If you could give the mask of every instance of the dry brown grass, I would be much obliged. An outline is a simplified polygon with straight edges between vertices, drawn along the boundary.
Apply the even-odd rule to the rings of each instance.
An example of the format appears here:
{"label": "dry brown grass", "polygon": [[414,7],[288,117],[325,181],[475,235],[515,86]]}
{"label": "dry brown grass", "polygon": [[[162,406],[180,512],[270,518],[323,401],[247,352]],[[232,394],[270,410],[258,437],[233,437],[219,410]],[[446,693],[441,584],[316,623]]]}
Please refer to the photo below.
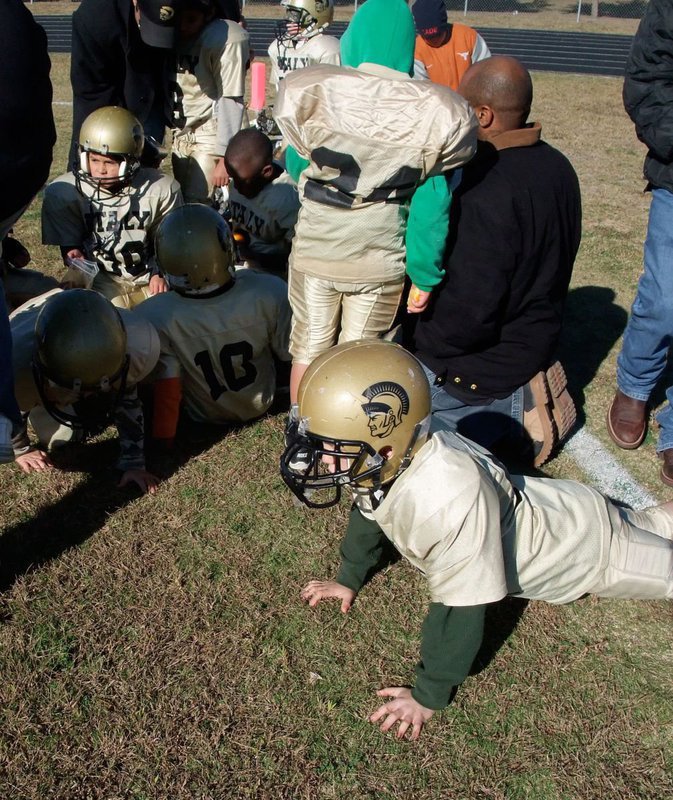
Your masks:
{"label": "dry brown grass", "polygon": [[[63,470],[28,477],[4,467],[0,550],[0,797],[21,800],[273,798],[395,798],[467,800],[649,800],[673,796],[673,732],[671,616],[668,604],[585,600],[564,608],[509,600],[491,611],[479,670],[462,688],[454,705],[433,720],[418,745],[401,744],[380,735],[364,720],[375,704],[375,688],[412,679],[426,597],[421,577],[401,563],[376,578],[346,619],[330,606],[311,612],[297,601],[304,580],[333,572],[346,509],[312,513],[295,507],[276,473],[284,423],[281,414],[228,435],[183,434],[177,454],[149,461],[166,478],[155,498],[114,489],[112,435],[59,458]],[[566,342],[568,367],[576,392],[584,393],[588,429],[605,440],[602,415],[613,386],[614,354],[640,265],[648,202],[640,193],[642,151],[621,108],[619,80],[535,74],[535,118],[543,122],[545,138],[563,150],[576,166],[583,188],[585,234],[574,277]],[[651,442],[635,454],[617,453],[651,490],[660,492]],[[56,261],[39,243],[39,199],[17,228],[40,265]],[[53,174],[65,164],[70,108],[56,106],[59,140]],[[67,101],[67,56],[54,57],[55,98]],[[578,476],[578,469],[565,454],[551,464],[551,473]]]}

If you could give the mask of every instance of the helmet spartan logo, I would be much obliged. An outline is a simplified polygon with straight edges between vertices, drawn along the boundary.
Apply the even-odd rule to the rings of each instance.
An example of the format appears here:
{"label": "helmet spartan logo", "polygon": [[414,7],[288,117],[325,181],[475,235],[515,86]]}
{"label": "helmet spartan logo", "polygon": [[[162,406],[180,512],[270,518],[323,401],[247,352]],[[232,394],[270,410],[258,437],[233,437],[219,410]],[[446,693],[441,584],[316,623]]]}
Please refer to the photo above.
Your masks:
{"label": "helmet spartan logo", "polygon": [[159,16],[161,22],[169,22],[173,18],[174,14],[174,10],[171,6],[165,5],[160,7]]}
{"label": "helmet spartan logo", "polygon": [[372,436],[384,438],[392,434],[395,428],[402,423],[403,418],[409,411],[409,397],[403,387],[396,383],[388,381],[383,381],[374,384],[365,389],[362,394],[369,401],[361,406],[368,418],[368,425]]}
{"label": "helmet spartan logo", "polygon": [[327,0],[315,0],[315,6],[316,12],[320,13],[321,12],[326,11],[328,7],[328,3]]}

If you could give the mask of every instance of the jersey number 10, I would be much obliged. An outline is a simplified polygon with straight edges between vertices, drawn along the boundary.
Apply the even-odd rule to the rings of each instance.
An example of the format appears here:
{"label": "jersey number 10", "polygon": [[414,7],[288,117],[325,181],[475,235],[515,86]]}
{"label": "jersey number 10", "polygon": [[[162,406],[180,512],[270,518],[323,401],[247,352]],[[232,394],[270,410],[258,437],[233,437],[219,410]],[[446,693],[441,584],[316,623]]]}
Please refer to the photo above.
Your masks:
{"label": "jersey number 10", "polygon": [[[257,369],[252,361],[253,353],[252,345],[245,341],[238,342],[224,345],[218,355],[225,383],[221,383],[216,373],[210,353],[206,350],[201,351],[195,355],[194,362],[201,370],[209,388],[212,399],[216,401],[221,395],[229,390],[236,392],[241,390],[252,384],[257,376]],[[242,369],[242,374],[237,374],[235,359],[238,363],[239,372]]]}

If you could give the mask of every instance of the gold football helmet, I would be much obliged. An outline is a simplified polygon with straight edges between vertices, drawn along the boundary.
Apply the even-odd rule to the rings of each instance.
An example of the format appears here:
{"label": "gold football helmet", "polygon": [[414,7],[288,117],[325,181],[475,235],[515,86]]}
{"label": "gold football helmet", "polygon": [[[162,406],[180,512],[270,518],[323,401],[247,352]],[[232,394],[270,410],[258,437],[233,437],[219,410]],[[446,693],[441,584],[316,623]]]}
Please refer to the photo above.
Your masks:
{"label": "gold football helmet", "polygon": [[[142,125],[130,111],[116,106],[107,106],[98,109],[87,116],[81,127],[79,137],[79,162],[77,174],[80,179],[94,186],[108,189],[117,185],[121,187],[129,184],[140,166],[140,159],[144,145],[144,134]],[[120,160],[119,176],[112,178],[92,178],[89,162],[90,152]]]}
{"label": "gold football helmet", "polygon": [[197,295],[201,296],[218,293],[232,281],[235,260],[232,234],[226,222],[213,208],[199,204],[188,204],[170,211],[159,225],[155,239],[155,252],[158,265],[172,289],[184,295]]}
{"label": "gold football helmet", "polygon": [[398,345],[380,340],[360,340],[339,345],[328,350],[312,362],[300,383],[297,404],[293,408],[288,433],[288,444],[281,458],[281,474],[286,483],[302,502],[311,507],[327,507],[338,502],[343,484],[375,490],[397,477],[409,464],[428,436],[431,406],[429,385],[422,367],[415,357]]}
{"label": "gold football helmet", "polygon": [[[124,392],[129,365],[126,330],[118,311],[107,298],[92,290],[73,289],[56,293],[44,303],[35,323],[35,346],[33,356],[33,371],[37,387],[45,408],[56,420],[72,427],[102,430],[110,420],[120,394]],[[63,410],[63,405],[74,406],[75,414]]]}
{"label": "gold football helmet", "polygon": [[[322,32],[332,22],[334,15],[334,0],[281,0],[281,4],[285,9],[285,20],[279,24],[277,35],[281,42],[296,41],[302,38],[309,38]],[[288,25],[292,27],[292,34],[288,30]]]}

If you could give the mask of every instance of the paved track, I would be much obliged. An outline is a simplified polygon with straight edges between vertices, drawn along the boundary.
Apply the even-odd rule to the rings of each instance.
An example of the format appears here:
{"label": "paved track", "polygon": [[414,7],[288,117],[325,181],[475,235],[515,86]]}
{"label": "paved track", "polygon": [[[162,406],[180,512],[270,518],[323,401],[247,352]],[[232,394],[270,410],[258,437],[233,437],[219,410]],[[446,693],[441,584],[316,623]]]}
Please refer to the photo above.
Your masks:
{"label": "paved track", "polygon": [[[622,76],[632,37],[621,35],[491,28],[478,28],[493,54],[504,54],[516,56],[530,69],[535,70],[618,76]],[[71,40],[71,16],[41,16],[35,18],[47,31],[50,53],[70,52]],[[249,19],[248,26],[253,46],[258,53],[265,54],[274,34],[277,20]],[[330,32],[340,37],[347,24],[336,22],[330,28]]]}

